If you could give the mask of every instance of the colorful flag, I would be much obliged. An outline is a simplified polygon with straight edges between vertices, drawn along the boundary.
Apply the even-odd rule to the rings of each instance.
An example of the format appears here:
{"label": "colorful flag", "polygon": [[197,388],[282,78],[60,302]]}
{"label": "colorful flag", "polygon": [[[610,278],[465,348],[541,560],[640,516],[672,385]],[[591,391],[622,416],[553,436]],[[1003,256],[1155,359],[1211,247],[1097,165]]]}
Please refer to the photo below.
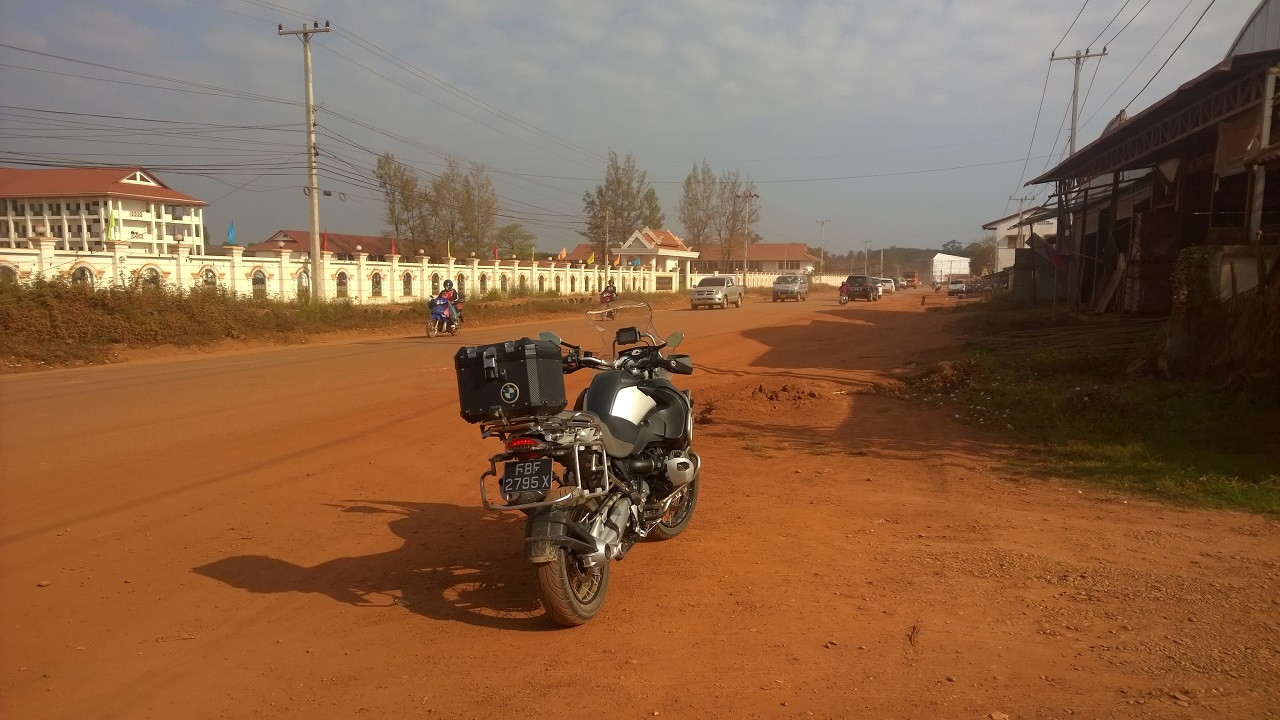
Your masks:
{"label": "colorful flag", "polygon": [[1062,268],[1067,266],[1070,261],[1070,256],[1059,252],[1054,245],[1036,233],[1032,233],[1030,243],[1033,250],[1055,268]]}
{"label": "colorful flag", "polygon": [[641,266],[641,259],[639,258],[635,258],[631,263],[632,267],[637,267],[637,268]]}
{"label": "colorful flag", "polygon": [[113,213],[113,208],[108,204],[108,223],[107,240],[114,240],[116,235],[116,220]]}
{"label": "colorful flag", "polygon": [[614,267],[618,267],[620,264],[621,259],[620,256],[615,256],[614,260],[612,264]]}
{"label": "colorful flag", "polygon": [[230,223],[227,233],[227,245],[235,245],[235,223],[233,219]]}
{"label": "colorful flag", "polygon": [[497,245],[495,244],[492,249],[492,254],[493,258],[495,261],[499,259],[498,250]]}
{"label": "colorful flag", "polygon": [[396,237],[392,236],[391,241],[391,255],[396,257],[396,247],[395,238]]}
{"label": "colorful flag", "polygon": [[563,248],[560,252],[557,257],[558,260],[563,261],[567,256],[567,248]]}
{"label": "colorful flag", "polygon": [[586,260],[586,264],[595,264],[595,254],[593,250]]}

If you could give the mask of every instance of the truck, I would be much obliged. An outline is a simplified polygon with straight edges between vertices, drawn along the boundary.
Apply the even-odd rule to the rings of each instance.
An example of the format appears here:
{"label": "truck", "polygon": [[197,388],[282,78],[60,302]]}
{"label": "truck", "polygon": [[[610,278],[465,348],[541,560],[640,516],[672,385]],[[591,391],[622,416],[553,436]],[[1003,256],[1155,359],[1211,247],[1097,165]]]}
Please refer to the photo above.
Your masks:
{"label": "truck", "polygon": [[691,309],[696,310],[702,307],[716,307],[725,308],[732,304],[736,307],[741,308],[744,297],[744,288],[730,276],[716,276],[703,278],[690,292],[690,299]]}
{"label": "truck", "polygon": [[908,288],[917,288],[919,283],[918,276],[918,272],[914,271],[907,271],[902,273],[903,278],[905,281],[905,286]]}

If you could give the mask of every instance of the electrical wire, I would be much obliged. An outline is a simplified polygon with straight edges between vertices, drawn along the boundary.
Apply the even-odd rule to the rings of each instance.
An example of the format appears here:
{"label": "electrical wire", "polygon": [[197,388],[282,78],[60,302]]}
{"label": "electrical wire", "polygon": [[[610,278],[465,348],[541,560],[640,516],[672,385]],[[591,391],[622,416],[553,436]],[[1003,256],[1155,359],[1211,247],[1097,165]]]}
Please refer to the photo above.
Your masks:
{"label": "electrical wire", "polygon": [[1208,12],[1216,2],[1216,0],[1210,0],[1207,6],[1186,34],[1157,70],[1137,94],[1126,105],[1124,109],[1127,109],[1151,84],[1170,61],[1198,26]]}

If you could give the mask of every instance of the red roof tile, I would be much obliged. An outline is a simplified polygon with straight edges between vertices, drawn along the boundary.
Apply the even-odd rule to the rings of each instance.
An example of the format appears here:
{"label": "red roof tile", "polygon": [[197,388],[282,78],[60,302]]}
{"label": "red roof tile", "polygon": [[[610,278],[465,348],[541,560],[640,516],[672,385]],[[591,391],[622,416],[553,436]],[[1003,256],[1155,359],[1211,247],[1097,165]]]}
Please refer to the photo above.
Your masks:
{"label": "red roof tile", "polygon": [[[373,255],[384,255],[391,254],[392,242],[390,238],[379,236],[369,236],[335,233],[321,233],[322,249],[332,252],[350,254],[357,252],[356,245],[362,246],[361,252]],[[252,252],[276,250],[278,241],[283,241],[286,246],[298,251],[310,252],[310,232],[297,230],[280,230],[267,241],[246,247],[246,251]],[[415,248],[403,246],[401,242],[396,249],[398,254],[411,256],[415,254]]]}
{"label": "red roof tile", "polygon": [[[74,168],[35,169],[0,167],[0,198],[81,197],[119,197],[166,201],[198,206],[208,206],[205,202],[171,189],[149,171],[141,167]],[[159,185],[155,186],[123,181],[135,172],[141,172]]]}

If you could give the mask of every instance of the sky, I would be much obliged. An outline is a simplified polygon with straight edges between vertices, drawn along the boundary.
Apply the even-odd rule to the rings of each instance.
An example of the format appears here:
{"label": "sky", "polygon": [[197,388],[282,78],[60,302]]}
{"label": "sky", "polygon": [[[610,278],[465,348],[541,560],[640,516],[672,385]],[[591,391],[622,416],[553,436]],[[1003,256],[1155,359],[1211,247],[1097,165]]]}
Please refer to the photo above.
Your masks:
{"label": "sky", "polygon": [[313,35],[313,74],[321,159],[321,229],[377,236],[387,229],[372,172],[378,153],[390,152],[428,179],[448,157],[485,164],[499,196],[499,224],[522,223],[548,253],[583,242],[583,194],[603,181],[608,150],[632,154],[657,191],[669,230],[683,234],[677,213],[682,183],[694,164],[706,160],[717,173],[735,169],[758,185],[761,220],[752,227],[767,242],[804,242],[832,253],[893,246],[932,248],[980,239],[982,225],[1045,198],[1050,188],[1022,184],[1057,163],[1066,146],[1074,63],[1049,58],[1106,46],[1107,55],[1082,64],[1079,147],[1085,146],[1124,107],[1131,116],[1222,60],[1257,0],[919,0],[826,2],[733,0],[544,0],[384,0],[362,3],[295,0],[116,0],[112,3],[0,0],[0,164],[110,164],[148,166],[169,186],[210,203],[204,220],[215,242],[234,220],[238,245],[264,241],[278,230],[308,228],[302,42],[276,32],[328,21],[332,31]]}

